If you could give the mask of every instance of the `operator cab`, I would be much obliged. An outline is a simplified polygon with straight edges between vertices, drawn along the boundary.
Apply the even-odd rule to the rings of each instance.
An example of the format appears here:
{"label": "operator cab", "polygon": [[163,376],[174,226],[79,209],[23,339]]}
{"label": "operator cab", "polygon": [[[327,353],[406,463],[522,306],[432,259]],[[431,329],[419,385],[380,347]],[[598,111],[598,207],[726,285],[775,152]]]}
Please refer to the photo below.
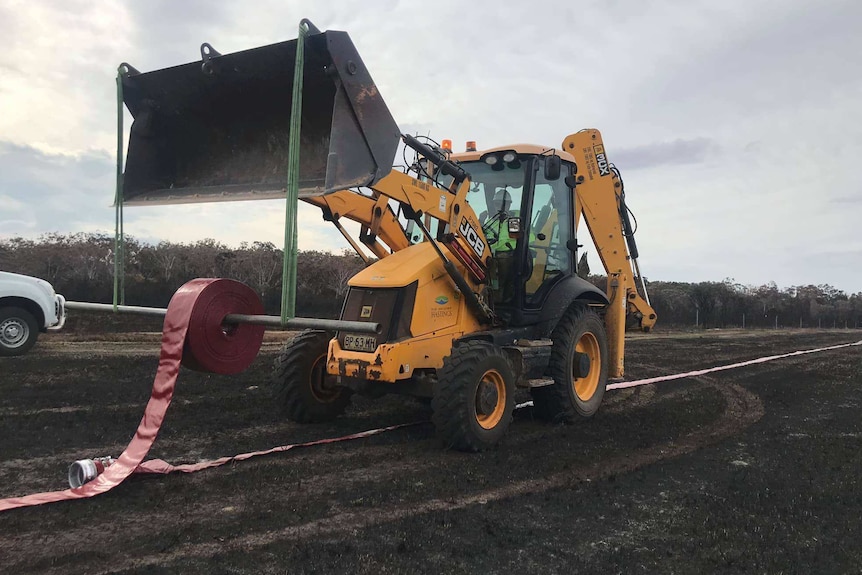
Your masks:
{"label": "operator cab", "polygon": [[512,323],[521,323],[517,318],[529,321],[521,312],[541,309],[548,295],[559,281],[573,274],[576,254],[570,248],[576,246],[574,228],[573,192],[566,182],[566,176],[575,174],[574,157],[564,152],[556,152],[537,146],[520,145],[512,147],[452,155],[471,176],[471,186],[466,199],[478,216],[492,255],[488,263],[490,299],[497,313]]}

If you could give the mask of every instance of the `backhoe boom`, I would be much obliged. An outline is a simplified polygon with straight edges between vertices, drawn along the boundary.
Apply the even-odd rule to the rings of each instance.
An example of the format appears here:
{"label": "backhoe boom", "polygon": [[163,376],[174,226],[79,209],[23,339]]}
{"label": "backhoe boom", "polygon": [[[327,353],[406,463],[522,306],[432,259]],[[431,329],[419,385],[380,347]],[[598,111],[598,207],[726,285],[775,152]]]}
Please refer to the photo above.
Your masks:
{"label": "backhoe boom", "polygon": [[[646,291],[637,267],[637,252],[628,248],[634,244],[627,226],[624,222],[626,211],[622,198],[622,182],[607,157],[600,132],[594,129],[587,129],[568,136],[563,143],[563,149],[574,156],[580,173],[576,176],[575,217],[578,222],[582,213],[607,275],[607,294],[610,301],[605,320],[609,341],[609,378],[621,378],[624,373],[624,337],[627,317],[635,319],[642,330],[648,332],[654,326],[656,319],[655,311],[646,299]],[[642,295],[637,283],[641,282]]]}

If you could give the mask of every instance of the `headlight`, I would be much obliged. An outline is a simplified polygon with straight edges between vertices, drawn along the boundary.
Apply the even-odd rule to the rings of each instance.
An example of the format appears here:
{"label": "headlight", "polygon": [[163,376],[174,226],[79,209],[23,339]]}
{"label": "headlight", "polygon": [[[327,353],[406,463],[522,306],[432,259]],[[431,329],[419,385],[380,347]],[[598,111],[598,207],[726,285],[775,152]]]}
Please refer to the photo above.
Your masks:
{"label": "headlight", "polygon": [[515,160],[517,156],[515,152],[513,151],[508,151],[504,153],[503,158],[502,158],[505,163],[509,163],[514,161]]}
{"label": "headlight", "polygon": [[497,164],[499,160],[498,156],[492,154],[488,154],[490,155],[485,156],[484,161],[487,165],[493,166]]}

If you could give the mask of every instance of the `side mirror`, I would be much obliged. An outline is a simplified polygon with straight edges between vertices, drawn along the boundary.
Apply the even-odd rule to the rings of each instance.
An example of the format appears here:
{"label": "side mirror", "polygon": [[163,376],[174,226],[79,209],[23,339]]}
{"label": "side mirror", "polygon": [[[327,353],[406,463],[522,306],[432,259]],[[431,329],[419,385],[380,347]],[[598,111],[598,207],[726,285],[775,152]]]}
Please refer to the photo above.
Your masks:
{"label": "side mirror", "polygon": [[552,181],[558,180],[561,174],[561,160],[560,156],[554,155],[545,157],[544,172],[545,180]]}

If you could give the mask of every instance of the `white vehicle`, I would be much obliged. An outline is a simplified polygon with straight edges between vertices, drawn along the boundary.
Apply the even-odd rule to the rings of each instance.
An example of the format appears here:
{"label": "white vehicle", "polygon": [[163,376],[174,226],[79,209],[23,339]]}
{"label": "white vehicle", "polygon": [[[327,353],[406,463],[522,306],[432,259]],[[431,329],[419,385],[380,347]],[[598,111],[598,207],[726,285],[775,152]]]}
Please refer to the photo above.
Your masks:
{"label": "white vehicle", "polygon": [[65,299],[62,295],[56,294],[51,284],[44,280],[28,276],[6,272],[0,272],[0,357],[22,355],[28,351],[35,343],[39,332],[60,330],[65,322]]}

